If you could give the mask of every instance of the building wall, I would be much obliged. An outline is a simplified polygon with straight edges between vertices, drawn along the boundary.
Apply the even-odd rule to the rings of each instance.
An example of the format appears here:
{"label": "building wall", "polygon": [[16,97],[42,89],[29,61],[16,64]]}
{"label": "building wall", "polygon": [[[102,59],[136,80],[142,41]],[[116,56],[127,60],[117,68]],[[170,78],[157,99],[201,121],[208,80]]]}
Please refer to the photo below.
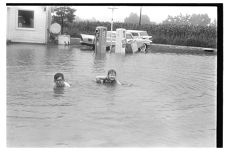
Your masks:
{"label": "building wall", "polygon": [[[48,8],[44,6],[13,6],[7,8],[7,40],[9,40],[13,42],[21,42],[40,43],[47,43],[47,39],[48,17]],[[22,28],[18,27],[18,10],[25,10],[34,11],[34,28]]]}

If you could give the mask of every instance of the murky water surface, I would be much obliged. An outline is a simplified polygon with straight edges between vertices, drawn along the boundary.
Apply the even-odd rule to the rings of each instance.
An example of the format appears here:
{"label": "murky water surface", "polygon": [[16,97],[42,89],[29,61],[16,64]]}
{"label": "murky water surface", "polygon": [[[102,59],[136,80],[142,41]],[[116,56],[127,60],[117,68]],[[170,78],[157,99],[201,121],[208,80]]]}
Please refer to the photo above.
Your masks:
{"label": "murky water surface", "polygon": [[[107,54],[104,56],[96,56],[90,51],[72,47],[56,46],[34,45],[15,44],[7,46],[7,145],[10,147],[215,147],[216,141],[216,56],[195,55],[166,53],[154,53],[127,55]],[[110,68],[114,68],[117,72],[117,77],[120,82],[131,85],[104,86],[95,83],[95,77],[98,75],[105,75]],[[58,90],[53,90],[53,77],[56,72],[63,72],[66,80],[73,86],[69,88]]]}

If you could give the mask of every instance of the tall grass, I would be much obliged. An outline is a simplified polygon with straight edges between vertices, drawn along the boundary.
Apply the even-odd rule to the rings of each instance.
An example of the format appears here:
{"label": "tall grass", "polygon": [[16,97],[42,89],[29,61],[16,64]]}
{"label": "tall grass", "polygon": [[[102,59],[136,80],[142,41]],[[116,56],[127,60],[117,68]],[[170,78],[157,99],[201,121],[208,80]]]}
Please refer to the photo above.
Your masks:
{"label": "tall grass", "polygon": [[[167,44],[178,45],[190,46],[203,47],[210,47],[215,48],[217,47],[216,42],[217,44],[217,31],[216,27],[210,26],[205,27],[201,26],[183,25],[158,24],[156,25],[143,25],[139,26],[138,24],[131,24],[125,23],[115,22],[113,26],[113,30],[114,30],[118,28],[123,28],[131,30],[143,30],[147,31],[149,35],[152,35],[153,39],[153,43]],[[107,22],[91,22],[86,21],[82,22],[76,22],[68,25],[65,29],[65,31],[69,33],[72,37],[79,37],[79,34],[83,33],[84,34],[89,34],[93,35],[97,26],[102,26],[107,27],[108,31],[112,30],[111,29],[111,23]]]}

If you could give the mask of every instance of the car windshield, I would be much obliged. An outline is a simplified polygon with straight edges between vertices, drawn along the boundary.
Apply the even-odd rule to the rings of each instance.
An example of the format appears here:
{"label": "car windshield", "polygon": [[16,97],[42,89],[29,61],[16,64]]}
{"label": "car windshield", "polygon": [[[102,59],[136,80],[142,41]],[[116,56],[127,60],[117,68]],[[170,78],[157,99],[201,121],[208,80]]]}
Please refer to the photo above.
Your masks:
{"label": "car windshield", "polygon": [[140,36],[148,36],[147,32],[145,31],[141,32],[140,31]]}
{"label": "car windshield", "polygon": [[126,39],[133,39],[131,34],[126,34]]}
{"label": "car windshield", "polygon": [[133,37],[134,36],[138,36],[138,33],[132,32]]}

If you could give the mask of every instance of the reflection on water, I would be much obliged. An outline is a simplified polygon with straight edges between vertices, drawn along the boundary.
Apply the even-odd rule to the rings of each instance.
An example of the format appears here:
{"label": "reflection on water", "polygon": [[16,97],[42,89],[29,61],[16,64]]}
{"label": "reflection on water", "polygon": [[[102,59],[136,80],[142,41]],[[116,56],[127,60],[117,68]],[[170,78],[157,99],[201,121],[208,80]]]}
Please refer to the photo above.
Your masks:
{"label": "reflection on water", "polygon": [[53,88],[55,94],[54,95],[55,97],[59,97],[63,96],[65,88]]}
{"label": "reflection on water", "polygon": [[[151,53],[143,54],[123,55],[111,53],[101,54],[93,54],[93,51],[83,50],[69,46],[56,46],[34,45],[15,44],[7,46],[7,145],[10,147],[215,147],[216,125],[216,56],[163,53]],[[95,83],[95,77],[99,75],[106,75],[109,69],[116,69],[118,80],[126,85],[107,86]],[[61,72],[64,74],[66,81],[73,85],[69,88],[65,88],[53,89],[53,77],[56,72]]]}
{"label": "reflection on water", "polygon": [[106,54],[102,53],[96,53],[94,54],[95,56],[95,61],[105,61],[106,59]]}
{"label": "reflection on water", "polygon": [[96,72],[102,72],[103,73],[104,72],[104,68],[106,63],[106,54],[99,53],[95,53],[97,54],[94,54],[94,61],[93,68],[95,69],[92,69]]}

